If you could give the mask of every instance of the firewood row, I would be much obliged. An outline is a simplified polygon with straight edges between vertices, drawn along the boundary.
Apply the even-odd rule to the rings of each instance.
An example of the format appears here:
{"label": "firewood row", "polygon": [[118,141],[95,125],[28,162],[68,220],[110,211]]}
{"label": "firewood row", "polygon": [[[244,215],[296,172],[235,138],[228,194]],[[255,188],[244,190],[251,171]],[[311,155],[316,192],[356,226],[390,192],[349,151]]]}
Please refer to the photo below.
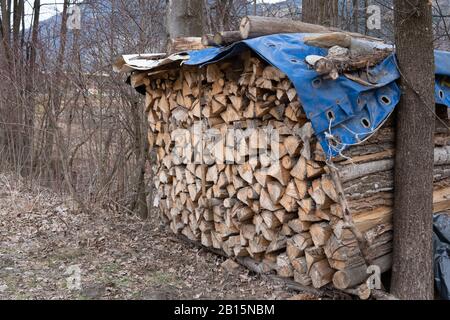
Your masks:
{"label": "firewood row", "polygon": [[[282,277],[292,278],[300,284],[317,288],[332,284],[339,289],[353,288],[365,282],[367,266],[377,264],[383,272],[391,267],[392,233],[394,130],[389,121],[370,139],[345,151],[344,156],[333,159],[333,166],[327,166],[324,153],[314,135],[313,129],[304,112],[296,91],[287,76],[247,51],[239,56],[200,68],[185,66],[154,71],[134,73],[131,78],[132,85],[146,89],[146,109],[150,129],[148,138],[157,155],[157,162],[154,167],[155,204],[172,231],[208,247],[222,250],[227,256],[252,259],[268,272],[273,271]],[[450,209],[450,135],[437,131],[435,138],[435,183],[434,198],[435,212]]]}

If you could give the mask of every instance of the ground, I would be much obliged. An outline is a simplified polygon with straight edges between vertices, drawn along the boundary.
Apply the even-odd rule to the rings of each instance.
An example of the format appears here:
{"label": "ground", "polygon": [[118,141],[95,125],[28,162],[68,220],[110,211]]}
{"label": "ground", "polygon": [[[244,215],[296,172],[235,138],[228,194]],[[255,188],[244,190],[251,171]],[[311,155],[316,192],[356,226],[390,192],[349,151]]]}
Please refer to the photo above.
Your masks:
{"label": "ground", "polygon": [[0,299],[287,299],[297,294],[266,277],[253,274],[241,267],[231,274],[222,268],[223,258],[180,241],[159,221],[157,214],[153,213],[148,221],[143,221],[127,213],[114,213],[97,210],[87,213],[80,213],[69,199],[48,190],[28,187],[21,181],[10,176],[0,175]]}

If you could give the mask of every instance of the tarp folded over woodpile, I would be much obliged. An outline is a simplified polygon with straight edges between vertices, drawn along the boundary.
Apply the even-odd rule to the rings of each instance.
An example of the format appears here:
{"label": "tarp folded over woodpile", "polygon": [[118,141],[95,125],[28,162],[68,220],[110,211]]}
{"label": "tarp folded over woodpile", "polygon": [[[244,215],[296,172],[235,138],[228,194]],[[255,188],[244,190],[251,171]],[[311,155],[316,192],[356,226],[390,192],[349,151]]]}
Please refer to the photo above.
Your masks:
{"label": "tarp folded over woodpile", "polygon": [[[297,34],[293,33],[265,36],[241,41],[226,47],[216,47],[188,52],[189,60],[183,55],[172,55],[170,59],[178,63],[201,67],[241,53],[245,48],[250,48],[268,63],[276,67],[286,74],[295,86],[306,115],[311,122],[317,137],[328,157],[338,155],[349,146],[361,143],[377,131],[392,112],[400,99],[400,90],[395,82],[400,76],[394,54],[390,56],[377,66],[357,72],[351,76],[340,76],[337,80],[325,79],[317,74],[304,60],[309,55],[327,56],[327,49],[309,46],[304,43],[304,38],[312,34]],[[450,107],[450,80],[446,77],[450,76],[450,52],[436,51],[436,84],[435,89],[436,103]],[[148,58],[143,58],[141,66],[139,57],[134,56],[132,65],[126,66],[140,70],[150,70],[163,64],[167,63],[167,58],[153,66],[149,66]],[[125,62],[120,61],[116,66],[117,71],[121,69]],[[380,43],[380,49],[390,47]],[[365,81],[354,81],[356,77]]]}

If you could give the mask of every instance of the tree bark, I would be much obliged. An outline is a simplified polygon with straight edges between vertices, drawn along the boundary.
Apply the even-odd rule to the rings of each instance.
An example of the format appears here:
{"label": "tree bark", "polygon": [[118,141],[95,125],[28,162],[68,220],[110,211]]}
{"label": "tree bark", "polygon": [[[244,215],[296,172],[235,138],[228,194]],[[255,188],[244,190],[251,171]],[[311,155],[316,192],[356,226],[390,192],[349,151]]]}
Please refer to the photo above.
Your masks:
{"label": "tree bark", "polygon": [[33,78],[36,64],[36,58],[37,54],[36,53],[37,49],[39,32],[40,10],[41,4],[40,5],[40,0],[36,0],[34,1],[33,12],[33,17],[32,36],[30,50],[30,59],[29,63],[30,73],[31,78]]}
{"label": "tree bark", "polygon": [[338,0],[303,0],[302,9],[302,21],[307,23],[318,24],[330,27],[338,27]]}
{"label": "tree bark", "polygon": [[359,0],[353,0],[353,21],[353,31],[355,32],[359,32]]}
{"label": "tree bark", "polygon": [[[60,42],[58,51],[55,76],[55,82],[59,87],[52,92],[51,102],[47,107],[46,113],[47,121],[47,126],[45,134],[45,140],[43,148],[45,155],[45,159],[52,159],[52,155],[54,151],[56,132],[58,129],[58,122],[61,111],[62,90],[63,82],[65,56],[67,41],[67,34],[68,30],[67,26],[68,14],[67,12],[69,7],[70,1],[68,0],[64,0],[59,37]],[[60,164],[55,164],[51,169],[54,176],[60,176],[59,167]]]}
{"label": "tree bark", "polygon": [[369,30],[368,29],[367,22],[368,16],[367,12],[368,4],[369,6],[368,0],[364,0],[364,11],[365,9],[364,18],[364,34],[367,35]]}
{"label": "tree bark", "polygon": [[24,0],[14,0],[13,22],[13,42],[15,53],[16,54],[18,54],[19,50],[19,41],[22,13],[24,9]]}
{"label": "tree bark", "polygon": [[35,120],[35,96],[36,70],[37,49],[38,45],[40,14],[40,6],[41,8],[40,0],[35,0],[33,7],[33,17],[32,32],[28,65],[28,75],[25,80],[26,81],[25,100],[29,102],[28,106],[29,110],[26,111],[24,115],[26,127],[24,129],[28,138],[25,147],[25,155],[30,159],[29,164],[25,170],[29,170],[30,173],[33,169],[34,159],[34,154],[32,140],[34,136],[34,129],[33,125]]}
{"label": "tree bark", "polygon": [[411,1],[395,0],[394,5],[395,34],[397,49],[397,57],[402,75],[401,84],[403,95],[397,110],[397,130],[395,176],[394,233],[394,251],[391,290],[393,294],[401,299],[433,299],[432,215],[433,205],[432,193],[433,189],[433,146],[434,116],[430,110],[434,110],[434,65],[431,2],[426,0]]}
{"label": "tree bark", "polygon": [[167,21],[167,27],[169,39],[173,39],[179,37],[201,37],[203,33],[203,0],[168,0]]}
{"label": "tree bark", "polygon": [[1,18],[2,23],[1,24],[1,31],[2,41],[4,49],[4,53],[6,57],[6,60],[9,61],[10,51],[11,28],[10,22],[12,9],[11,6],[11,0],[0,0]]}
{"label": "tree bark", "polygon": [[147,219],[149,210],[148,209],[146,198],[145,169],[148,157],[149,147],[146,135],[144,133],[146,125],[143,116],[144,112],[138,105],[137,101],[131,110],[134,128],[135,141],[134,146],[134,151],[136,158],[136,164],[134,182],[133,184],[136,191],[132,201],[130,210],[137,212],[137,213],[141,219]]}

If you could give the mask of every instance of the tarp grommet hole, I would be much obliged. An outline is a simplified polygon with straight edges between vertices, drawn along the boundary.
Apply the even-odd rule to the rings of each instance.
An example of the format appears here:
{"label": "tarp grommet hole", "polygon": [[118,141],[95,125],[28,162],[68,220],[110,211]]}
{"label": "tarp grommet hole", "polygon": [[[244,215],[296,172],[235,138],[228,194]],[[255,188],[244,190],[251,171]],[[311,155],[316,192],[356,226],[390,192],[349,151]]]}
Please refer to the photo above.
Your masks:
{"label": "tarp grommet hole", "polygon": [[326,115],[327,115],[328,120],[332,121],[335,120],[335,115],[333,111],[332,110],[328,110]]}
{"label": "tarp grommet hole", "polygon": [[384,95],[380,97],[380,99],[382,103],[386,105],[390,105],[391,104],[391,100],[388,96]]}
{"label": "tarp grommet hole", "polygon": [[439,90],[439,95],[440,99],[444,100],[443,99],[445,98],[445,94],[444,94],[443,90]]}
{"label": "tarp grommet hole", "polygon": [[362,118],[361,121],[362,126],[366,128],[369,128],[371,124],[370,125],[370,121],[366,118]]}
{"label": "tarp grommet hole", "polygon": [[319,88],[321,86],[322,82],[321,78],[315,78],[312,82],[312,86],[315,88]]}

